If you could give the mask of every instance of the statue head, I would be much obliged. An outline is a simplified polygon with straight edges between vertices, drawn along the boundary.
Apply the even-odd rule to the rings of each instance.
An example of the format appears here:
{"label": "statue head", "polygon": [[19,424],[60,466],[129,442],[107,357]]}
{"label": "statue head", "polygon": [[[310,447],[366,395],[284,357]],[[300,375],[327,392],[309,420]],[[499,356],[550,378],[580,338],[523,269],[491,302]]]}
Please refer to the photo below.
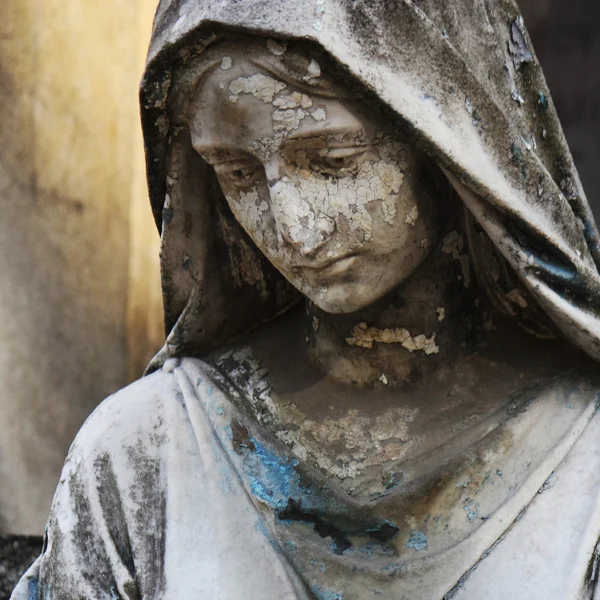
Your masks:
{"label": "statue head", "polygon": [[517,318],[533,306],[545,313],[563,333],[592,356],[600,356],[595,299],[600,293],[598,234],[540,70],[515,6],[509,1],[492,12],[469,11],[468,3],[404,2],[356,2],[348,0],[318,0],[314,13],[297,3],[263,0],[244,3],[188,0],[163,0],[159,6],[141,97],[151,202],[163,242],[162,262],[166,328],[169,334],[163,355],[198,354],[283,312],[304,295],[327,312],[346,313],[365,307],[408,278],[434,250],[445,224],[445,200],[433,192],[426,176],[434,168],[459,195],[467,224],[460,235],[482,286],[499,309]]}
{"label": "statue head", "polygon": [[207,52],[201,61],[192,90],[179,91],[190,94],[184,118],[190,132],[193,149],[214,169],[219,185],[233,215],[259,249],[289,282],[324,311],[347,313],[369,305],[406,279],[428,255],[437,239],[436,203],[429,193],[422,176],[427,158],[395,124],[353,94],[321,68],[309,53],[291,49],[286,62],[271,60],[288,52],[286,46],[272,40],[239,38]]}

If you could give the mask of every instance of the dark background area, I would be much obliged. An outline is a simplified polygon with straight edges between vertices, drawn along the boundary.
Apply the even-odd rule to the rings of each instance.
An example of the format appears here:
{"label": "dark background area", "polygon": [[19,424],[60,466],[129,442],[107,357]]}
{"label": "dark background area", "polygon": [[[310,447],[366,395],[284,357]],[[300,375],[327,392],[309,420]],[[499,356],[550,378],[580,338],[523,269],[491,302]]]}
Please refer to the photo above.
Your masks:
{"label": "dark background area", "polygon": [[[589,201],[596,217],[600,222],[600,2],[596,0],[521,0],[519,3],[536,52],[542,66]],[[11,536],[0,536],[0,600],[8,600],[10,592],[17,580],[41,549],[42,538]]]}
{"label": "dark background area", "polygon": [[542,66],[558,113],[590,204],[596,219],[600,223],[600,15],[600,3],[596,0],[518,0],[528,30],[531,36],[535,50]]}

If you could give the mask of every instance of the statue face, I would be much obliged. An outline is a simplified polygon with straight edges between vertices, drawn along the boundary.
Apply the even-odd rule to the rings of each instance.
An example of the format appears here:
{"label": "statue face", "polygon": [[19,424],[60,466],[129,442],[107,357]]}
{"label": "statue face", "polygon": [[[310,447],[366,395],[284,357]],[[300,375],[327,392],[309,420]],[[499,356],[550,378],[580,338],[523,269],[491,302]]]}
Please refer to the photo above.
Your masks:
{"label": "statue face", "polygon": [[263,253],[292,284],[326,312],[347,313],[368,306],[406,279],[428,254],[436,238],[436,205],[426,192],[420,178],[424,159],[381,115],[358,100],[311,94],[310,82],[320,76],[320,68],[314,60],[307,70],[306,84],[290,85],[249,62],[242,46],[236,52],[228,51],[219,65],[208,74],[194,100],[189,118],[193,147],[214,168],[222,191],[235,217]]}

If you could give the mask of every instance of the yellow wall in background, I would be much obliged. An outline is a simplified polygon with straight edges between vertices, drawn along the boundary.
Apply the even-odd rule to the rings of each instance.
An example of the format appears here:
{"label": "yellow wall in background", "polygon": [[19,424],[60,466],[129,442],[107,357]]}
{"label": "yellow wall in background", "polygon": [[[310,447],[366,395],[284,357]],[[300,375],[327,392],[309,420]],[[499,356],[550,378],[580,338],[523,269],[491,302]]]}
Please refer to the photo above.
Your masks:
{"label": "yellow wall in background", "polygon": [[158,238],[147,207],[137,95],[156,0],[84,0],[3,0],[0,24],[0,221],[0,532],[41,533],[66,452],[79,426],[99,401],[138,374],[145,359],[155,351],[163,336],[157,268]]}
{"label": "yellow wall in background", "polygon": [[[128,320],[128,379],[133,380],[139,377],[164,340],[164,329],[160,281],[159,254],[160,241],[149,203],[146,181],[143,142],[139,122],[138,109],[136,104],[136,113],[133,154],[133,181],[130,211],[130,250]],[[139,38],[142,42],[136,70],[142,72],[150,36],[153,15],[157,0],[140,0],[143,6],[138,15]]]}

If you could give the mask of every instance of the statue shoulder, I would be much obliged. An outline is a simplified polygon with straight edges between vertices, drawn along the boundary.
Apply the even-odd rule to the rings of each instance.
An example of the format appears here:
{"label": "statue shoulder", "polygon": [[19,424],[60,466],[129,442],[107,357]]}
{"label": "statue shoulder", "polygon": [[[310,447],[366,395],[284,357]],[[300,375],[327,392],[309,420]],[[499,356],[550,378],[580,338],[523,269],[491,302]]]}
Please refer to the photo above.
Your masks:
{"label": "statue shoulder", "polygon": [[87,419],[78,433],[70,449],[67,462],[79,459],[89,459],[106,453],[113,454],[121,452],[133,444],[147,443],[151,440],[163,440],[169,433],[174,421],[179,421],[185,414],[179,384],[173,371],[161,369],[151,374],[143,377],[118,391],[104,400]]}
{"label": "statue shoulder", "polygon": [[175,436],[181,436],[184,430],[190,423],[181,387],[182,381],[180,374],[185,373],[185,377],[204,375],[210,367],[198,359],[170,359],[158,370],[137,380],[104,400],[93,412],[83,424],[72,445],[67,459],[67,463],[83,459],[88,462],[95,457],[105,454],[115,455],[131,453],[132,446],[143,447],[150,453],[152,448],[166,445]]}

